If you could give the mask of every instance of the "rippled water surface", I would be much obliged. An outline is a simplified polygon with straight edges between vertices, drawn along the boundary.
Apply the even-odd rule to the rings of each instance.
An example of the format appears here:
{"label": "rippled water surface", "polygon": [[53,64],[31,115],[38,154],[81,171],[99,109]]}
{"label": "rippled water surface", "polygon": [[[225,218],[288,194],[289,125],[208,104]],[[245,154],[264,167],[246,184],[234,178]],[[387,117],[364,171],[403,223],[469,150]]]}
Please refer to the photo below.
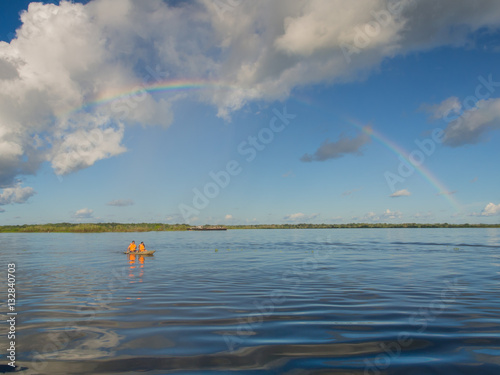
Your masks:
{"label": "rippled water surface", "polygon": [[[7,263],[16,263],[17,292],[16,359],[24,373],[59,374],[234,374],[500,374],[500,229],[323,229],[319,230],[231,230],[224,232],[176,232],[91,234],[2,234],[2,275],[6,281]],[[122,252],[133,238],[158,251],[154,256],[130,258]],[[0,337],[3,364],[7,342],[6,324]]]}

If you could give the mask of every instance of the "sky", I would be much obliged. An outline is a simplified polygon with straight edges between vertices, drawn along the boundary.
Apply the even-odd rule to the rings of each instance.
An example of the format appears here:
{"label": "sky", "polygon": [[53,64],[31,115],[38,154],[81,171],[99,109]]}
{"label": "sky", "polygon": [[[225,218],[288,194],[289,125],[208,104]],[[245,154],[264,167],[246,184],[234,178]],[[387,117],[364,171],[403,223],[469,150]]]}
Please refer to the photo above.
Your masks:
{"label": "sky", "polygon": [[51,1],[39,2],[19,1],[2,3],[0,39],[0,225],[70,222],[146,222],[204,224],[328,223],[376,222],[465,223],[500,223],[500,2],[493,0],[359,0],[275,0],[202,0],[184,1],[92,0],[83,2]]}

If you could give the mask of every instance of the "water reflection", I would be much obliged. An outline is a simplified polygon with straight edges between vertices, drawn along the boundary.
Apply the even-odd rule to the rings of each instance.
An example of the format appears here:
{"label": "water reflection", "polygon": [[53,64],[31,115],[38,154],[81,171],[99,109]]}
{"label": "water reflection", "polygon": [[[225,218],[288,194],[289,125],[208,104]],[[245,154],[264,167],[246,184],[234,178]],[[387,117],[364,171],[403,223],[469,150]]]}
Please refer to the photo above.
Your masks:
{"label": "water reflection", "polygon": [[129,282],[131,283],[135,283],[137,282],[142,283],[143,281],[144,272],[145,268],[146,258],[153,256],[151,255],[143,255],[139,253],[137,254],[128,254],[129,274],[128,272]]}
{"label": "water reflection", "polygon": [[40,358],[47,360],[53,359],[60,360],[93,359],[111,357],[115,355],[115,351],[123,337],[112,330],[89,326],[68,326],[64,330],[58,329],[53,329],[49,330],[44,334],[38,336],[32,343],[34,347],[42,349],[38,353]]}
{"label": "water reflection", "polygon": [[[156,243],[161,250],[154,258],[134,253],[126,257],[115,248],[127,238],[120,234],[51,236],[44,234],[6,242],[19,247],[10,261],[18,262],[20,285],[20,317],[18,346],[19,364],[30,368],[35,351],[44,355],[45,369],[35,373],[68,374],[101,374],[147,372],[153,375],[181,371],[185,373],[302,374],[451,374],[497,374],[500,345],[500,284],[498,255],[500,231],[361,230],[229,231],[225,233],[144,233],[144,241]],[[443,295],[451,282],[458,293]],[[71,250],[73,256],[60,256]],[[401,338],[407,332],[408,341]]]}

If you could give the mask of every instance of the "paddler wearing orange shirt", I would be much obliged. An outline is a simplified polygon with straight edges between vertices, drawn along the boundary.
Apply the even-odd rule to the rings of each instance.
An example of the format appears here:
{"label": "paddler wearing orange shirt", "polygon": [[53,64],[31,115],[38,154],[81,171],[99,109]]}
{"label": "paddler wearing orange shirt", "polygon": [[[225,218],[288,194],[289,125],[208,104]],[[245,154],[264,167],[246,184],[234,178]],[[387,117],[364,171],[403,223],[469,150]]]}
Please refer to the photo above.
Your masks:
{"label": "paddler wearing orange shirt", "polygon": [[146,249],[145,246],[143,242],[141,242],[139,246],[139,252],[143,252],[147,250]]}
{"label": "paddler wearing orange shirt", "polygon": [[137,248],[137,244],[136,246],[135,241],[132,241],[129,246],[128,249],[129,252],[135,252]]}

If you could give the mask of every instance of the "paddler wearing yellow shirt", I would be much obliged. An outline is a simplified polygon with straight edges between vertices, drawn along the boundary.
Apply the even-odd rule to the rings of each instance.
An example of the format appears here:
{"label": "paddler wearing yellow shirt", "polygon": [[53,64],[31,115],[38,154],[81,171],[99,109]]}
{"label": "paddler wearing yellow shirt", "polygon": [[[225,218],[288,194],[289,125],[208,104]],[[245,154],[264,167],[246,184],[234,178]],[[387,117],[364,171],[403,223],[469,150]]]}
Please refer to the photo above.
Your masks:
{"label": "paddler wearing yellow shirt", "polygon": [[128,247],[127,251],[128,250],[130,252],[135,252],[137,248],[137,244],[136,246],[135,241],[132,241]]}

